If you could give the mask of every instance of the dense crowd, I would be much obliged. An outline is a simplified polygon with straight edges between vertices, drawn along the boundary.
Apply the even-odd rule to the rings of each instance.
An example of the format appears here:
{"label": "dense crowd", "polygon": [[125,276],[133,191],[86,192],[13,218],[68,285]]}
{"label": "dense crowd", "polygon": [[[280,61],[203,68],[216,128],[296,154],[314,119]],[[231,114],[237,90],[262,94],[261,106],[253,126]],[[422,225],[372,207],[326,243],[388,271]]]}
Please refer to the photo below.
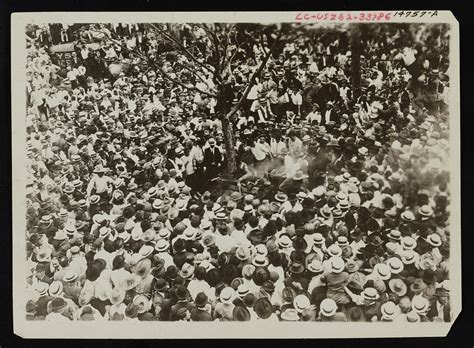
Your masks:
{"label": "dense crowd", "polygon": [[[76,38],[75,49],[65,66],[51,52],[50,27],[31,34],[27,49],[27,208],[26,212],[27,290],[26,317],[31,320],[64,321],[86,320],[233,321],[387,321],[418,322],[451,320],[449,274],[449,153],[447,104],[449,84],[443,33],[422,32],[419,41],[404,47],[404,37],[396,40],[385,34],[367,41],[361,58],[362,86],[358,96],[351,85],[351,54],[348,38],[337,33],[312,37],[304,30],[277,48],[232,120],[239,171],[235,185],[225,189],[220,178],[227,168],[225,138],[217,100],[188,86],[206,92],[215,81],[204,69],[188,74],[171,53],[162,68],[174,77],[189,77],[184,85],[162,77],[162,72],[134,62],[134,51],[151,57],[167,49],[157,34],[143,25],[102,25]],[[227,95],[230,103],[235,103],[269,48],[270,39],[262,42],[244,32],[245,44],[237,48]],[[209,36],[200,26],[181,25],[179,38],[203,63],[211,57]],[[129,62],[114,73],[109,65],[118,60]],[[72,40],[62,28],[56,41]],[[86,46],[93,40],[101,46],[94,51]],[[113,33],[119,40],[106,40]]]}

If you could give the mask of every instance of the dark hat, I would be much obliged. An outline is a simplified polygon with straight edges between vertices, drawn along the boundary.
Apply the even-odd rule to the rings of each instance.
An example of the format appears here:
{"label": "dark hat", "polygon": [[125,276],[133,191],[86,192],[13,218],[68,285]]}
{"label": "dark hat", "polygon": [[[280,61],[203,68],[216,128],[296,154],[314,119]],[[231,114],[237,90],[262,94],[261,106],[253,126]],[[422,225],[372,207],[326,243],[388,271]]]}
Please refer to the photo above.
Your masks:
{"label": "dark hat", "polygon": [[129,318],[135,318],[138,316],[139,312],[139,307],[132,302],[130,303],[129,303],[125,310],[125,315]]}
{"label": "dark hat", "polygon": [[363,312],[361,308],[359,306],[355,306],[351,308],[350,308],[347,314],[348,321],[353,322],[363,322],[365,321],[365,317]]}
{"label": "dark hat", "polygon": [[62,298],[58,297],[56,298],[54,298],[51,302],[51,311],[55,313],[57,313],[61,310],[64,309],[67,305],[66,301]]}
{"label": "dark hat", "polygon": [[161,278],[157,279],[154,285],[154,289],[157,291],[163,291],[167,289],[168,288],[168,284],[165,279]]}
{"label": "dark hat", "polygon": [[183,300],[187,298],[188,294],[188,292],[187,288],[183,285],[179,285],[177,286],[176,295],[179,300]]}
{"label": "dark hat", "polygon": [[268,280],[269,281],[265,281],[262,286],[262,289],[266,291],[266,292],[273,293],[274,289],[275,291],[275,286],[272,281]]}
{"label": "dark hat", "polygon": [[431,270],[432,269],[428,269],[423,271],[422,280],[423,278],[424,283],[429,284],[433,284],[437,282],[437,277],[435,271]]}
{"label": "dark hat", "polygon": [[27,313],[35,312],[37,308],[36,303],[34,301],[30,300],[27,303],[25,308]]}
{"label": "dark hat", "polygon": [[203,292],[199,292],[201,293],[198,293],[195,299],[195,304],[198,308],[202,308],[203,307],[208,303],[208,299],[207,295]]}
{"label": "dark hat", "polygon": [[36,271],[38,272],[42,272],[46,271],[47,267],[48,266],[44,263],[40,262],[39,264],[38,262],[35,268]]}
{"label": "dark hat", "polygon": [[417,278],[410,286],[410,290],[413,292],[423,291],[426,287],[426,285],[422,278]]}
{"label": "dark hat", "polygon": [[282,297],[285,302],[290,302],[292,303],[296,294],[295,290],[292,288],[287,286],[287,287],[284,288],[282,292]]}
{"label": "dark hat", "polygon": [[165,274],[165,278],[170,279],[172,280],[176,278],[178,274],[178,268],[176,266],[172,265],[170,265],[166,270]]}
{"label": "dark hat", "polygon": [[273,312],[273,308],[271,302],[266,298],[259,298],[255,303],[253,308],[259,318],[263,319],[267,319],[271,316]]}
{"label": "dark hat", "polygon": [[236,306],[233,311],[233,320],[236,321],[250,321],[250,314],[249,310],[245,307],[240,306]]}
{"label": "dark hat", "polygon": [[242,300],[245,305],[245,306],[250,307],[254,306],[255,302],[255,297],[253,293],[249,293],[245,295]]}
{"label": "dark hat", "polygon": [[303,264],[296,262],[294,262],[290,267],[290,272],[294,274],[299,274],[303,273],[305,269]]}

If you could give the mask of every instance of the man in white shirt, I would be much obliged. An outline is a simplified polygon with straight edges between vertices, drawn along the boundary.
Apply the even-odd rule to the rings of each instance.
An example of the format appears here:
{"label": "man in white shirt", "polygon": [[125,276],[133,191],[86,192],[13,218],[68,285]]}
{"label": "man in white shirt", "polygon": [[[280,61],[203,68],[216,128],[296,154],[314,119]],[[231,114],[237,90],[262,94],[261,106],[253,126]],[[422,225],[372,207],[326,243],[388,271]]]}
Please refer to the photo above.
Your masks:
{"label": "man in white shirt", "polygon": [[314,123],[315,122],[318,124],[322,123],[321,122],[321,113],[320,113],[318,104],[314,103],[313,103],[311,112],[306,116],[306,120],[310,123]]}
{"label": "man in white shirt", "polygon": [[270,151],[271,155],[275,158],[280,157],[280,158],[284,156],[283,152],[282,152],[284,148],[287,148],[286,144],[283,140],[280,135],[271,138],[270,141]]}
{"label": "man in white shirt", "polygon": [[95,167],[94,172],[96,174],[90,181],[87,187],[86,193],[89,198],[95,189],[95,194],[96,194],[102,197],[106,195],[111,193],[113,188],[113,179],[108,176],[104,175],[107,170],[100,164]]}
{"label": "man in white shirt", "polygon": [[265,136],[261,136],[251,149],[251,151],[254,156],[256,161],[255,168],[258,171],[262,173],[267,173],[268,169],[268,165],[267,160],[271,157],[270,146],[265,140]]}

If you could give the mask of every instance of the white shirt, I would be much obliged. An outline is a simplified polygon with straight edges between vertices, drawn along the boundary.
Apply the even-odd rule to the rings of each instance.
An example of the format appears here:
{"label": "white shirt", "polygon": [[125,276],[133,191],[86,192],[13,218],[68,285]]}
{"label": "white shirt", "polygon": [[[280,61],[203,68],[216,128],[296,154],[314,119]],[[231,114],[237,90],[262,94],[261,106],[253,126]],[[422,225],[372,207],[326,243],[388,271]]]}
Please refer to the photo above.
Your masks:
{"label": "white shirt", "polygon": [[207,281],[194,279],[189,282],[188,287],[189,292],[193,300],[194,299],[195,299],[198,293],[202,292],[206,293],[210,290],[210,285],[206,282]]}
{"label": "white shirt", "polygon": [[327,125],[331,120],[330,118],[331,114],[331,110],[327,110],[325,113],[325,121]]}
{"label": "white shirt", "polygon": [[306,120],[311,123],[315,121],[318,123],[322,122],[321,121],[321,113],[317,111],[313,112],[311,112],[307,115]]}
{"label": "white shirt", "polygon": [[287,147],[286,146],[285,142],[281,141],[281,139],[278,143],[275,139],[271,139],[270,142],[270,151],[272,154],[272,155],[276,157],[276,156],[281,155],[283,149]]}

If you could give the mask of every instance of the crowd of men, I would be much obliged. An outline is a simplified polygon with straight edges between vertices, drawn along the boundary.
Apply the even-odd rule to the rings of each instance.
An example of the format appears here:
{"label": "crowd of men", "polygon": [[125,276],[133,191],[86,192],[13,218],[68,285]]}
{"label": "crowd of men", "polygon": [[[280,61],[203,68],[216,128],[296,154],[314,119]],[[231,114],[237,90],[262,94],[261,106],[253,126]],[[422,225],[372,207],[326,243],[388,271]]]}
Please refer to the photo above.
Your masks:
{"label": "crowd of men", "polygon": [[[162,38],[144,25],[100,25],[101,38],[86,32],[76,43],[76,50],[64,67],[51,52],[47,27],[30,36],[27,52],[27,128],[26,291],[29,297],[24,309],[28,320],[66,321],[85,320],[162,321],[379,321],[416,322],[451,321],[449,273],[450,262],[448,101],[449,86],[443,33],[423,33],[426,46],[405,45],[384,35],[368,41],[362,57],[362,93],[356,94],[351,83],[351,52],[347,41],[337,34],[312,38],[304,31],[277,48],[233,120],[239,176],[233,191],[218,186],[220,175],[227,170],[225,136],[214,98],[164,78],[159,71],[137,64],[114,75],[108,66],[115,59],[128,59],[135,49],[149,56],[160,52]],[[231,101],[236,100],[269,48],[249,36],[232,70]],[[180,39],[204,62],[210,54],[207,33],[198,26],[182,25]],[[204,72],[189,83],[204,90],[214,82]],[[243,190],[252,179],[262,183],[253,193]],[[123,46],[105,40],[111,32],[119,37]],[[101,43],[96,51],[87,48],[88,40]],[[63,30],[56,40],[72,40]],[[170,64],[168,71],[179,74],[178,65]]]}

